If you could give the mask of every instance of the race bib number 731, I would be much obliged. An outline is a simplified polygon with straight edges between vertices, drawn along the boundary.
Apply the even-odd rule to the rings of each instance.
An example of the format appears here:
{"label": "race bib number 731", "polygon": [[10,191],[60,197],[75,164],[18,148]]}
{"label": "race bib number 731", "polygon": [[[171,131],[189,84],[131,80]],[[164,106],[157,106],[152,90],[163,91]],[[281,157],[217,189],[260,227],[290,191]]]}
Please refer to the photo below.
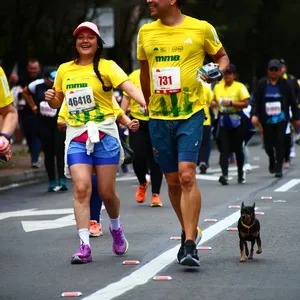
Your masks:
{"label": "race bib number 731", "polygon": [[74,90],[68,90],[66,93],[66,101],[68,108],[70,114],[77,114],[85,112],[90,111],[96,108],[95,102],[94,100],[93,91],[91,87],[87,87],[85,88],[81,88]]}
{"label": "race bib number 731", "polygon": [[153,68],[152,71],[153,82],[154,86],[154,90],[156,94],[167,94],[180,93],[181,91],[180,71],[180,67],[172,67],[168,68]]}

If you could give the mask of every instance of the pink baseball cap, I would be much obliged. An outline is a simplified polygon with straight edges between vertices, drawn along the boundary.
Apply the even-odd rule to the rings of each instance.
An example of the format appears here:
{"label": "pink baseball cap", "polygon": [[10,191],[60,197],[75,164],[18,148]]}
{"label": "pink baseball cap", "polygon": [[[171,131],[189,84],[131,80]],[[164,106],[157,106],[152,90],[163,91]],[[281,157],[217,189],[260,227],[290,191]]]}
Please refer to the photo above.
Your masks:
{"label": "pink baseball cap", "polygon": [[100,37],[100,35],[97,25],[91,22],[85,21],[87,22],[84,22],[79,25],[78,26],[73,32],[73,36],[76,36],[79,32],[80,31],[84,29],[89,29],[91,30]]}

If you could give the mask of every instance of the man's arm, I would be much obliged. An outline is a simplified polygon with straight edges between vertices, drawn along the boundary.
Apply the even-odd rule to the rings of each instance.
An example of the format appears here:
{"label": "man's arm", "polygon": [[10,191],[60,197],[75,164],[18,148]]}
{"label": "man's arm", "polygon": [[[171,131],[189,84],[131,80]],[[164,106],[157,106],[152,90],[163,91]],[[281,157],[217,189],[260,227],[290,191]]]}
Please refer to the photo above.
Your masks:
{"label": "man's arm", "polygon": [[17,111],[13,104],[10,104],[6,106],[1,108],[0,109],[0,114],[2,115],[3,121],[3,125],[1,129],[1,133],[3,133],[9,136],[11,136],[14,132],[17,126],[18,122],[18,116]]}
{"label": "man's arm", "polygon": [[37,113],[38,112],[38,108],[35,103],[27,86],[23,89],[22,96],[25,100],[26,102],[34,113]]}
{"label": "man's arm", "polygon": [[149,66],[149,65],[147,60],[140,60],[140,78],[141,88],[144,95],[145,100],[147,104],[147,107],[149,104],[149,99],[151,94],[150,85]]}
{"label": "man's arm", "polygon": [[214,62],[219,65],[219,70],[225,73],[227,70],[229,66],[230,62],[229,58],[224,48],[222,47],[216,54],[211,56]]}
{"label": "man's arm", "polygon": [[11,160],[12,156],[12,153],[9,138],[13,133],[17,127],[18,119],[17,111],[13,104],[10,104],[6,106],[1,108],[0,109],[0,114],[2,115],[3,121],[3,125],[1,129],[0,140],[0,155],[1,161],[7,161]]}

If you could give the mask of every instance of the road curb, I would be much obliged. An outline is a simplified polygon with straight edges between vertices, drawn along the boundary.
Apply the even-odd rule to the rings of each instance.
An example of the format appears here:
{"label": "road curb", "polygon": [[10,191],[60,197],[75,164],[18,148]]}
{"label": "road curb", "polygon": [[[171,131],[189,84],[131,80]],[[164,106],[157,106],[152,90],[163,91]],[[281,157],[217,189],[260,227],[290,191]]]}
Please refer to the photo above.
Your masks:
{"label": "road curb", "polygon": [[46,169],[39,169],[35,170],[27,170],[12,172],[14,173],[2,174],[0,176],[0,186],[1,188],[9,186],[13,186],[21,184],[21,185],[32,182],[46,182],[47,180],[47,174],[45,170]]}

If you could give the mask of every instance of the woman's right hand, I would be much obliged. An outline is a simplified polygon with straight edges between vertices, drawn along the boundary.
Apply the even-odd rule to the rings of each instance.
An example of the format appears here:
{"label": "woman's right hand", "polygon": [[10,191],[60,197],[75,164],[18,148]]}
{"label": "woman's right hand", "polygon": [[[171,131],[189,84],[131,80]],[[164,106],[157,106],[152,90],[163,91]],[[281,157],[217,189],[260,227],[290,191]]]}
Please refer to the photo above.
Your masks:
{"label": "woman's right hand", "polygon": [[55,90],[53,87],[52,89],[48,89],[45,93],[45,99],[46,101],[50,101],[54,99],[55,95]]}

